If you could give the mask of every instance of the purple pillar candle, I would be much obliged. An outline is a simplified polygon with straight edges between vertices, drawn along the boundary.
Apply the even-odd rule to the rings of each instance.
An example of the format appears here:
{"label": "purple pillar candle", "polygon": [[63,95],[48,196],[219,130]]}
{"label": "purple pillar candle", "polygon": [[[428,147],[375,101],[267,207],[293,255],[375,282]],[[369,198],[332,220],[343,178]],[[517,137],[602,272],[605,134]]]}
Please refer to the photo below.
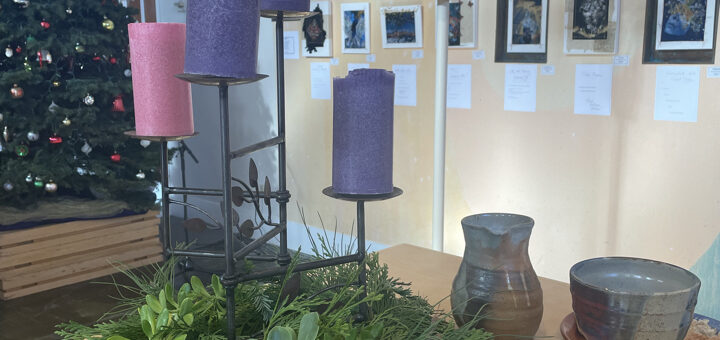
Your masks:
{"label": "purple pillar candle", "polygon": [[288,11],[308,12],[310,5],[310,0],[260,0],[260,9],[263,10]]}
{"label": "purple pillar candle", "polygon": [[252,78],[256,76],[257,68],[259,24],[259,9],[258,0],[188,0],[187,11],[187,40],[186,44],[184,73],[236,78]]}
{"label": "purple pillar candle", "polygon": [[359,69],[351,71],[346,78],[335,78],[333,82],[333,147],[332,184],[335,192],[346,194],[385,194],[393,191],[392,175],[393,163],[393,145],[394,73],[379,69]]}

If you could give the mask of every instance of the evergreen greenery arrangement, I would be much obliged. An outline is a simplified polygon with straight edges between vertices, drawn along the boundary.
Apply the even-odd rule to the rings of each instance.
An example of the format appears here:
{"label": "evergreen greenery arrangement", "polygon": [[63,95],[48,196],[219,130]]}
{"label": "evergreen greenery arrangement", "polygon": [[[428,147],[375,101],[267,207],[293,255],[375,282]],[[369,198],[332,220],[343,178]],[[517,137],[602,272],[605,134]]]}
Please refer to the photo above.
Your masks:
{"label": "evergreen greenery arrangement", "polygon": [[59,195],[123,201],[133,210],[145,210],[155,204],[155,198],[151,189],[159,178],[157,170],[159,145],[127,138],[123,133],[134,128],[133,102],[127,28],[128,23],[134,22],[135,10],[124,7],[115,0],[0,0],[0,123],[0,186],[0,205],[28,208]]}

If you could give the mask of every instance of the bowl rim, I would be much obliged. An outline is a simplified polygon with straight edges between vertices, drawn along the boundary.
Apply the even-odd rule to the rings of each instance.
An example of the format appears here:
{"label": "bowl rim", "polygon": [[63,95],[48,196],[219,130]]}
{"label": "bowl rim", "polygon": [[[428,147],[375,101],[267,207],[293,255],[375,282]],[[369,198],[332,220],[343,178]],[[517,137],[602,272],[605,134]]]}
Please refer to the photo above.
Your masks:
{"label": "bowl rim", "polygon": [[472,228],[488,228],[485,226],[479,225],[468,222],[473,218],[484,217],[507,217],[518,218],[523,220],[517,223],[506,225],[504,227],[505,230],[510,230],[521,227],[528,227],[533,228],[535,223],[534,219],[528,216],[520,214],[510,213],[506,213],[493,212],[489,213],[481,213],[469,215],[461,219],[461,225],[466,226]]}
{"label": "bowl rim", "polygon": [[[634,257],[612,256],[614,257],[600,257],[588,259],[579,262],[572,266],[570,270],[570,281],[581,285],[598,291],[620,295],[647,296],[662,296],[671,295],[698,290],[701,284],[701,280],[695,274],[684,268],[675,265],[660,261]],[[655,293],[649,292],[632,292],[620,291],[598,286],[581,280],[576,273],[579,266],[586,264],[590,262],[602,261],[603,260],[628,260],[644,262],[660,265],[667,266],[678,269],[682,272],[689,276],[693,283],[690,287],[670,292],[659,292]]]}

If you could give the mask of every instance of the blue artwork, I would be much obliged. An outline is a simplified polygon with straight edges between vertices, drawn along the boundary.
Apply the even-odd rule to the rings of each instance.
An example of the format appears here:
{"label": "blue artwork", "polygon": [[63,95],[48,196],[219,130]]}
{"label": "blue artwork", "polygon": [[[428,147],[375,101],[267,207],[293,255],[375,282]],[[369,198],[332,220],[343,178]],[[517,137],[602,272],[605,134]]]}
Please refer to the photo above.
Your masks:
{"label": "blue artwork", "polygon": [[350,11],[344,11],[344,25],[345,39],[344,44],[345,48],[357,49],[361,49],[366,47],[365,27],[364,29],[365,21],[365,12],[362,10],[354,10]]}
{"label": "blue artwork", "polygon": [[385,14],[386,34],[387,43],[412,43],[416,42],[415,21],[415,11],[401,11],[399,12],[389,12]]}
{"label": "blue artwork", "polygon": [[542,23],[542,0],[514,0],[513,5],[512,32],[512,44],[540,44]]}
{"label": "blue artwork", "polygon": [[463,17],[461,14],[461,8],[462,2],[455,3],[449,3],[449,46],[460,46],[461,42],[461,22]]}
{"label": "blue artwork", "polygon": [[665,0],[662,15],[662,24],[661,41],[667,42],[674,41],[704,41],[705,37],[705,27],[707,7],[707,0]]}

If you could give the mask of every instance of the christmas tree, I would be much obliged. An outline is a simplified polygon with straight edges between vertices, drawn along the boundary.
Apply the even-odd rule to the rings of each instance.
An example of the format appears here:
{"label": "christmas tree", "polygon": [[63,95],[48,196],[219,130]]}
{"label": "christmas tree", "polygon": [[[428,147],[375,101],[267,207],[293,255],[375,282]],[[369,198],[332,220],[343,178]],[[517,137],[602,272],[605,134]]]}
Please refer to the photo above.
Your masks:
{"label": "christmas tree", "polygon": [[125,201],[132,210],[148,209],[156,201],[151,189],[159,178],[159,144],[127,138],[123,132],[134,129],[131,71],[129,58],[127,25],[135,20],[136,10],[126,8],[112,0],[0,0],[0,128],[2,132],[0,145],[0,205],[31,208],[40,201],[68,196],[96,199]]}

